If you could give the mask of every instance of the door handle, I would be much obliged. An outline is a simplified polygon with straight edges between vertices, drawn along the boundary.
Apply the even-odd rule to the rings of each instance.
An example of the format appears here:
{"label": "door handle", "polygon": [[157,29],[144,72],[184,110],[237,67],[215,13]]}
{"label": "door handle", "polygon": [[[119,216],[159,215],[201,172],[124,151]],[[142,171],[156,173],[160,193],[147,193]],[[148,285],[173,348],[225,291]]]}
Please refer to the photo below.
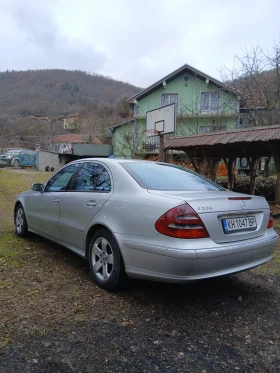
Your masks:
{"label": "door handle", "polygon": [[57,204],[59,203],[59,198],[54,198],[56,199],[53,199],[52,203]]}
{"label": "door handle", "polygon": [[97,202],[96,204],[96,201],[87,201],[89,202],[85,203],[85,206],[88,207],[92,207],[96,206]]}

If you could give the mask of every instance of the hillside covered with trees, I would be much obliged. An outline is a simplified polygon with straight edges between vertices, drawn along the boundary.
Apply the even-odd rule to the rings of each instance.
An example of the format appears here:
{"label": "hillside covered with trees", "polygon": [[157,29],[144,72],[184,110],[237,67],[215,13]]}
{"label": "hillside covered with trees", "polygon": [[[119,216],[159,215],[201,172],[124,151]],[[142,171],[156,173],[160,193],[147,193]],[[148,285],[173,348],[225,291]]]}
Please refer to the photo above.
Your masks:
{"label": "hillside covered with trees", "polygon": [[53,70],[42,70],[12,71],[0,72],[0,118],[20,116],[24,117],[31,116],[59,116],[65,114],[76,112],[81,112],[88,105],[96,105],[107,106],[111,108],[116,106],[127,98],[140,91],[141,88],[106,77],[79,71],[71,71],[55,69]]}
{"label": "hillside covered with trees", "polygon": [[[0,153],[11,147],[34,149],[36,143],[40,143],[42,148],[48,150],[53,142],[56,135],[72,132],[81,134],[89,140],[95,136],[101,141],[110,143],[111,139],[107,131],[108,127],[124,121],[133,114],[125,100],[141,90],[141,88],[103,76],[79,71],[55,70],[37,70],[0,72]],[[68,114],[78,114],[75,129],[64,130],[62,116]]]}

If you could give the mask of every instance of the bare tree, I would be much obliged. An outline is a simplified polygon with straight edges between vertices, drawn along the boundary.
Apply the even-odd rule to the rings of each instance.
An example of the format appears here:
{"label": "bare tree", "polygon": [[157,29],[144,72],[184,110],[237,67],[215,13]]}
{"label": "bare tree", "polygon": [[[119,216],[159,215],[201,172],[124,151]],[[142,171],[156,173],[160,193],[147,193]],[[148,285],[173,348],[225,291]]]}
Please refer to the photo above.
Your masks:
{"label": "bare tree", "polygon": [[[279,124],[280,108],[280,39],[273,47],[271,51],[266,51],[259,46],[251,48],[250,50],[246,49],[241,56],[235,56],[234,63],[232,69],[224,67],[222,74],[223,80],[235,88],[239,90],[241,98],[242,110],[242,126],[274,125]],[[276,196],[275,200],[280,200],[280,163],[277,149],[272,149],[272,153],[277,170]],[[270,158],[265,159],[265,174],[268,175],[268,167]]]}
{"label": "bare tree", "polygon": [[240,92],[243,115],[243,126],[271,125],[279,123],[280,105],[280,44],[275,43],[271,51],[267,52],[262,48],[258,46],[249,50],[245,49],[242,56],[235,56],[233,67],[231,68],[224,67],[221,73],[222,79]]}
{"label": "bare tree", "polygon": [[[122,126],[116,134],[119,138],[114,140],[114,153],[121,157],[128,158],[140,158],[143,156],[144,148],[145,136],[145,132],[143,128],[139,126],[136,120],[131,120],[127,124]],[[121,139],[123,141],[118,141]]]}

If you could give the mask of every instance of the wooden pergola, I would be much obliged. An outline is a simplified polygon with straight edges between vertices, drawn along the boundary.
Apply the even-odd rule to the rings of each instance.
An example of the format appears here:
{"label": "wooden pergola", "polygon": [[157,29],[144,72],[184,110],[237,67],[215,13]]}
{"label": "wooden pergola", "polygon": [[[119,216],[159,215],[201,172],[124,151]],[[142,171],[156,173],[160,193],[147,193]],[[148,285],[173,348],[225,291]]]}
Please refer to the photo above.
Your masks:
{"label": "wooden pergola", "polygon": [[205,134],[177,137],[171,137],[165,140],[164,146],[165,152],[171,150],[184,151],[188,156],[195,170],[200,173],[203,164],[207,163],[212,175],[212,180],[216,181],[217,170],[219,162],[223,160],[227,166],[228,174],[228,189],[232,189],[234,181],[234,169],[235,161],[239,158],[246,158],[250,169],[250,188],[251,194],[254,194],[258,166],[260,158],[266,158],[268,163],[273,157],[277,171],[277,179],[275,196],[275,200],[280,200],[280,125],[274,126],[256,127],[224,132],[217,132]]}

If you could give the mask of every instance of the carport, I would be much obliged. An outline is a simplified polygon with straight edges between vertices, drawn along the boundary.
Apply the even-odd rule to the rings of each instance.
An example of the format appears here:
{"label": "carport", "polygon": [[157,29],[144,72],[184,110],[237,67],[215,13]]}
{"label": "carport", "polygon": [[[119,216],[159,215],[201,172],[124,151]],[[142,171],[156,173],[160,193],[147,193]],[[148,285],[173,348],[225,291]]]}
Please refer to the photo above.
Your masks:
{"label": "carport", "polygon": [[172,150],[182,151],[187,154],[195,170],[200,173],[203,165],[207,164],[211,172],[212,180],[216,180],[218,164],[222,159],[225,163],[228,171],[228,189],[232,189],[234,182],[234,169],[235,161],[239,158],[246,158],[250,169],[250,188],[251,194],[254,194],[258,166],[260,158],[266,158],[267,165],[271,158],[273,157],[277,171],[277,178],[275,196],[276,201],[280,201],[280,124],[274,126],[256,127],[224,132],[216,132],[207,134],[177,137],[171,137],[165,140],[165,151]]}

